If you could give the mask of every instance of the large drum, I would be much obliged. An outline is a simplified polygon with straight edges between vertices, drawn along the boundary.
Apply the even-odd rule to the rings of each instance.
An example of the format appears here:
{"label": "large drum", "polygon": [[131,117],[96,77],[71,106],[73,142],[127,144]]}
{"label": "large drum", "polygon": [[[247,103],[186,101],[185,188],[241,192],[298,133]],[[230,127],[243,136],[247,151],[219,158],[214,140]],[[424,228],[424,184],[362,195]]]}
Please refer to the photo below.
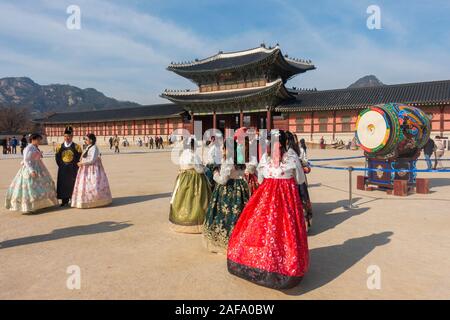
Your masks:
{"label": "large drum", "polygon": [[417,157],[421,148],[425,145],[429,138],[431,128],[428,116],[421,110],[417,108],[394,103],[374,106],[364,110],[359,114],[356,126],[356,137],[358,145],[363,149],[368,157],[385,158],[410,158]]}

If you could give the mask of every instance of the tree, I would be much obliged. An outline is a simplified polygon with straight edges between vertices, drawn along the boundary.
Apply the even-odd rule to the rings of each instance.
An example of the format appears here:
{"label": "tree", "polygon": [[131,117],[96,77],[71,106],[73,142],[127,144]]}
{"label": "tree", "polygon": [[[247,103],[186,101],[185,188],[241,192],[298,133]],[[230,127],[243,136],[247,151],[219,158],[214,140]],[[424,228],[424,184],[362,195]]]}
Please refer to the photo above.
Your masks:
{"label": "tree", "polygon": [[28,108],[18,107],[4,106],[0,106],[0,132],[23,133],[27,133],[31,132],[36,129],[35,124],[31,121],[30,112]]}

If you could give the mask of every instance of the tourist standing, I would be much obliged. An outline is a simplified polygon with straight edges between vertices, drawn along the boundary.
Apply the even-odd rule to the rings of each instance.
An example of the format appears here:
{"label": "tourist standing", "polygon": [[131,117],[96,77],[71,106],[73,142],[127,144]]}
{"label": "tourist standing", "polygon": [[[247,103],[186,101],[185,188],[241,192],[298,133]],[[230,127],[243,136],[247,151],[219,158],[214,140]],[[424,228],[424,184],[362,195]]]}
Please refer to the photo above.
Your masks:
{"label": "tourist standing", "polygon": [[73,142],[73,131],[72,127],[67,127],[64,132],[64,142],[60,145],[56,147],[55,159],[58,166],[57,185],[57,198],[62,200],[61,207],[68,206],[72,195],[78,171],[78,163],[83,152],[82,147],[79,145]]}
{"label": "tourist standing", "polygon": [[325,149],[325,141],[323,135],[320,140],[320,149]]}
{"label": "tourist standing", "polygon": [[426,160],[428,170],[431,170],[433,167],[431,158],[433,154],[434,151],[435,153],[436,146],[434,140],[430,137],[429,139],[423,148],[425,160]]}
{"label": "tourist standing", "polygon": [[110,150],[112,150],[113,146],[113,137],[111,137],[110,136],[109,141]]}
{"label": "tourist standing", "polygon": [[231,159],[226,159],[226,140],[223,149],[223,157],[221,167],[214,171],[214,179],[216,186],[212,194],[210,202],[207,210],[203,232],[204,243],[209,251],[216,253],[226,254],[228,240],[241,213],[249,198],[249,190],[248,185],[245,179],[245,164],[238,164],[237,144],[234,140],[234,147],[233,154]]}
{"label": "tourist standing", "polygon": [[2,152],[3,154],[7,154],[7,140],[6,138],[1,140]]}
{"label": "tourist standing", "polygon": [[203,224],[205,220],[205,216],[211,194],[211,190],[204,172],[204,166],[202,165],[200,157],[197,156],[194,151],[195,140],[191,138],[187,149],[183,150],[179,160],[180,169],[170,203],[170,209],[169,218],[171,229],[177,232],[190,233],[201,233]]}
{"label": "tourist standing", "polygon": [[13,154],[17,154],[17,149],[18,141],[14,135],[13,138],[11,140],[11,153]]}
{"label": "tourist standing", "polygon": [[442,169],[443,167],[441,159],[444,155],[445,151],[445,147],[441,137],[436,135],[435,140],[436,138],[435,143],[436,147],[435,152],[435,164],[434,169],[437,170],[437,168]]}
{"label": "tourist standing", "polygon": [[278,136],[279,140],[273,147],[274,152],[271,157],[264,156],[258,167],[258,175],[262,184],[250,199],[237,222],[229,241],[227,256],[228,269],[230,273],[263,286],[279,289],[286,289],[296,286],[308,270],[309,256],[305,224],[302,214],[302,206],[297,186],[301,181],[300,175],[302,170],[298,156],[291,152],[286,152],[287,138],[285,131],[273,129],[272,133]]}
{"label": "tourist standing", "polygon": [[120,139],[116,134],[113,140],[114,148],[114,153],[120,153]]}
{"label": "tourist standing", "polygon": [[40,209],[55,206],[59,203],[56,197],[55,184],[49,172],[42,161],[42,154],[38,146],[42,140],[42,136],[38,134],[32,134],[30,138],[30,144],[24,149],[24,155],[21,167],[9,187],[6,194],[6,209],[14,211],[20,211],[25,213],[34,212]]}
{"label": "tourist standing", "polygon": [[160,148],[163,149],[164,149],[164,143],[163,138],[161,135],[159,139],[160,139]]}
{"label": "tourist standing", "polygon": [[149,147],[150,149],[154,149],[154,141],[153,137],[150,137],[149,142]]}
{"label": "tourist standing", "polygon": [[26,140],[26,135],[23,135],[22,139],[21,140],[21,147],[20,145],[21,151],[21,155],[23,155],[24,150],[26,147],[28,143],[27,138]]}
{"label": "tourist standing", "polygon": [[102,164],[99,150],[96,144],[96,136],[93,134],[89,134],[84,138],[88,146],[81,156],[81,160],[78,164],[79,168],[71,201],[71,206],[77,208],[84,209],[105,206],[112,202],[112,198],[108,180]]}

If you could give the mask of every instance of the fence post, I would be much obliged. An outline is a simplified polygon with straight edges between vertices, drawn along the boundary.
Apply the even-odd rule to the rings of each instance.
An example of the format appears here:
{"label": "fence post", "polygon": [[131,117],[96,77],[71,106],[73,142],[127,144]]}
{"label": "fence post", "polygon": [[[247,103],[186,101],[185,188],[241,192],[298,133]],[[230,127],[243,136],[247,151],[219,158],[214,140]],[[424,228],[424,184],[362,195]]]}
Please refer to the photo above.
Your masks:
{"label": "fence post", "polygon": [[355,209],[359,207],[355,205],[353,205],[352,194],[352,173],[354,169],[352,166],[350,166],[348,167],[349,179],[349,202],[347,206],[344,206],[344,208],[349,209]]}

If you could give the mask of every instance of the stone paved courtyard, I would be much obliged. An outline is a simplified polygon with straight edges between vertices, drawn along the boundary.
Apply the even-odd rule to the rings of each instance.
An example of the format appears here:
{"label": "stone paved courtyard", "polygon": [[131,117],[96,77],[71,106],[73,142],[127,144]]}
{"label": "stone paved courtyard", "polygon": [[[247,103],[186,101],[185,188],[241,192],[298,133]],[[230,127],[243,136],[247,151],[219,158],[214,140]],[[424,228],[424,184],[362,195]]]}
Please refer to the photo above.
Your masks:
{"label": "stone paved courtyard", "polygon": [[[178,168],[170,162],[170,152],[140,152],[116,155],[105,153],[103,160],[109,178],[114,199],[111,207],[85,210],[56,208],[34,215],[25,215],[4,210],[4,198],[6,189],[19,168],[20,159],[0,159],[1,178],[0,190],[0,299],[408,299],[450,299],[450,173],[421,174],[431,179],[431,193],[427,195],[411,195],[404,198],[394,197],[378,191],[353,191],[357,209],[347,210],[342,207],[347,204],[348,176],[346,172],[314,168],[308,177],[314,210],[314,225],[309,237],[311,261],[310,270],[299,287],[285,291],[277,291],[257,286],[228,274],[225,257],[208,253],[203,247],[200,235],[175,234],[168,229],[168,213],[170,197]],[[66,288],[67,268],[72,265],[80,266],[81,273],[81,290],[70,290]],[[323,158],[360,155],[359,151],[312,150],[309,158]],[[374,265],[380,268],[381,274],[381,290],[371,290],[367,288],[368,268]],[[325,164],[362,166],[362,159],[323,163]],[[52,157],[46,157],[44,161],[56,179],[56,165]]]}

